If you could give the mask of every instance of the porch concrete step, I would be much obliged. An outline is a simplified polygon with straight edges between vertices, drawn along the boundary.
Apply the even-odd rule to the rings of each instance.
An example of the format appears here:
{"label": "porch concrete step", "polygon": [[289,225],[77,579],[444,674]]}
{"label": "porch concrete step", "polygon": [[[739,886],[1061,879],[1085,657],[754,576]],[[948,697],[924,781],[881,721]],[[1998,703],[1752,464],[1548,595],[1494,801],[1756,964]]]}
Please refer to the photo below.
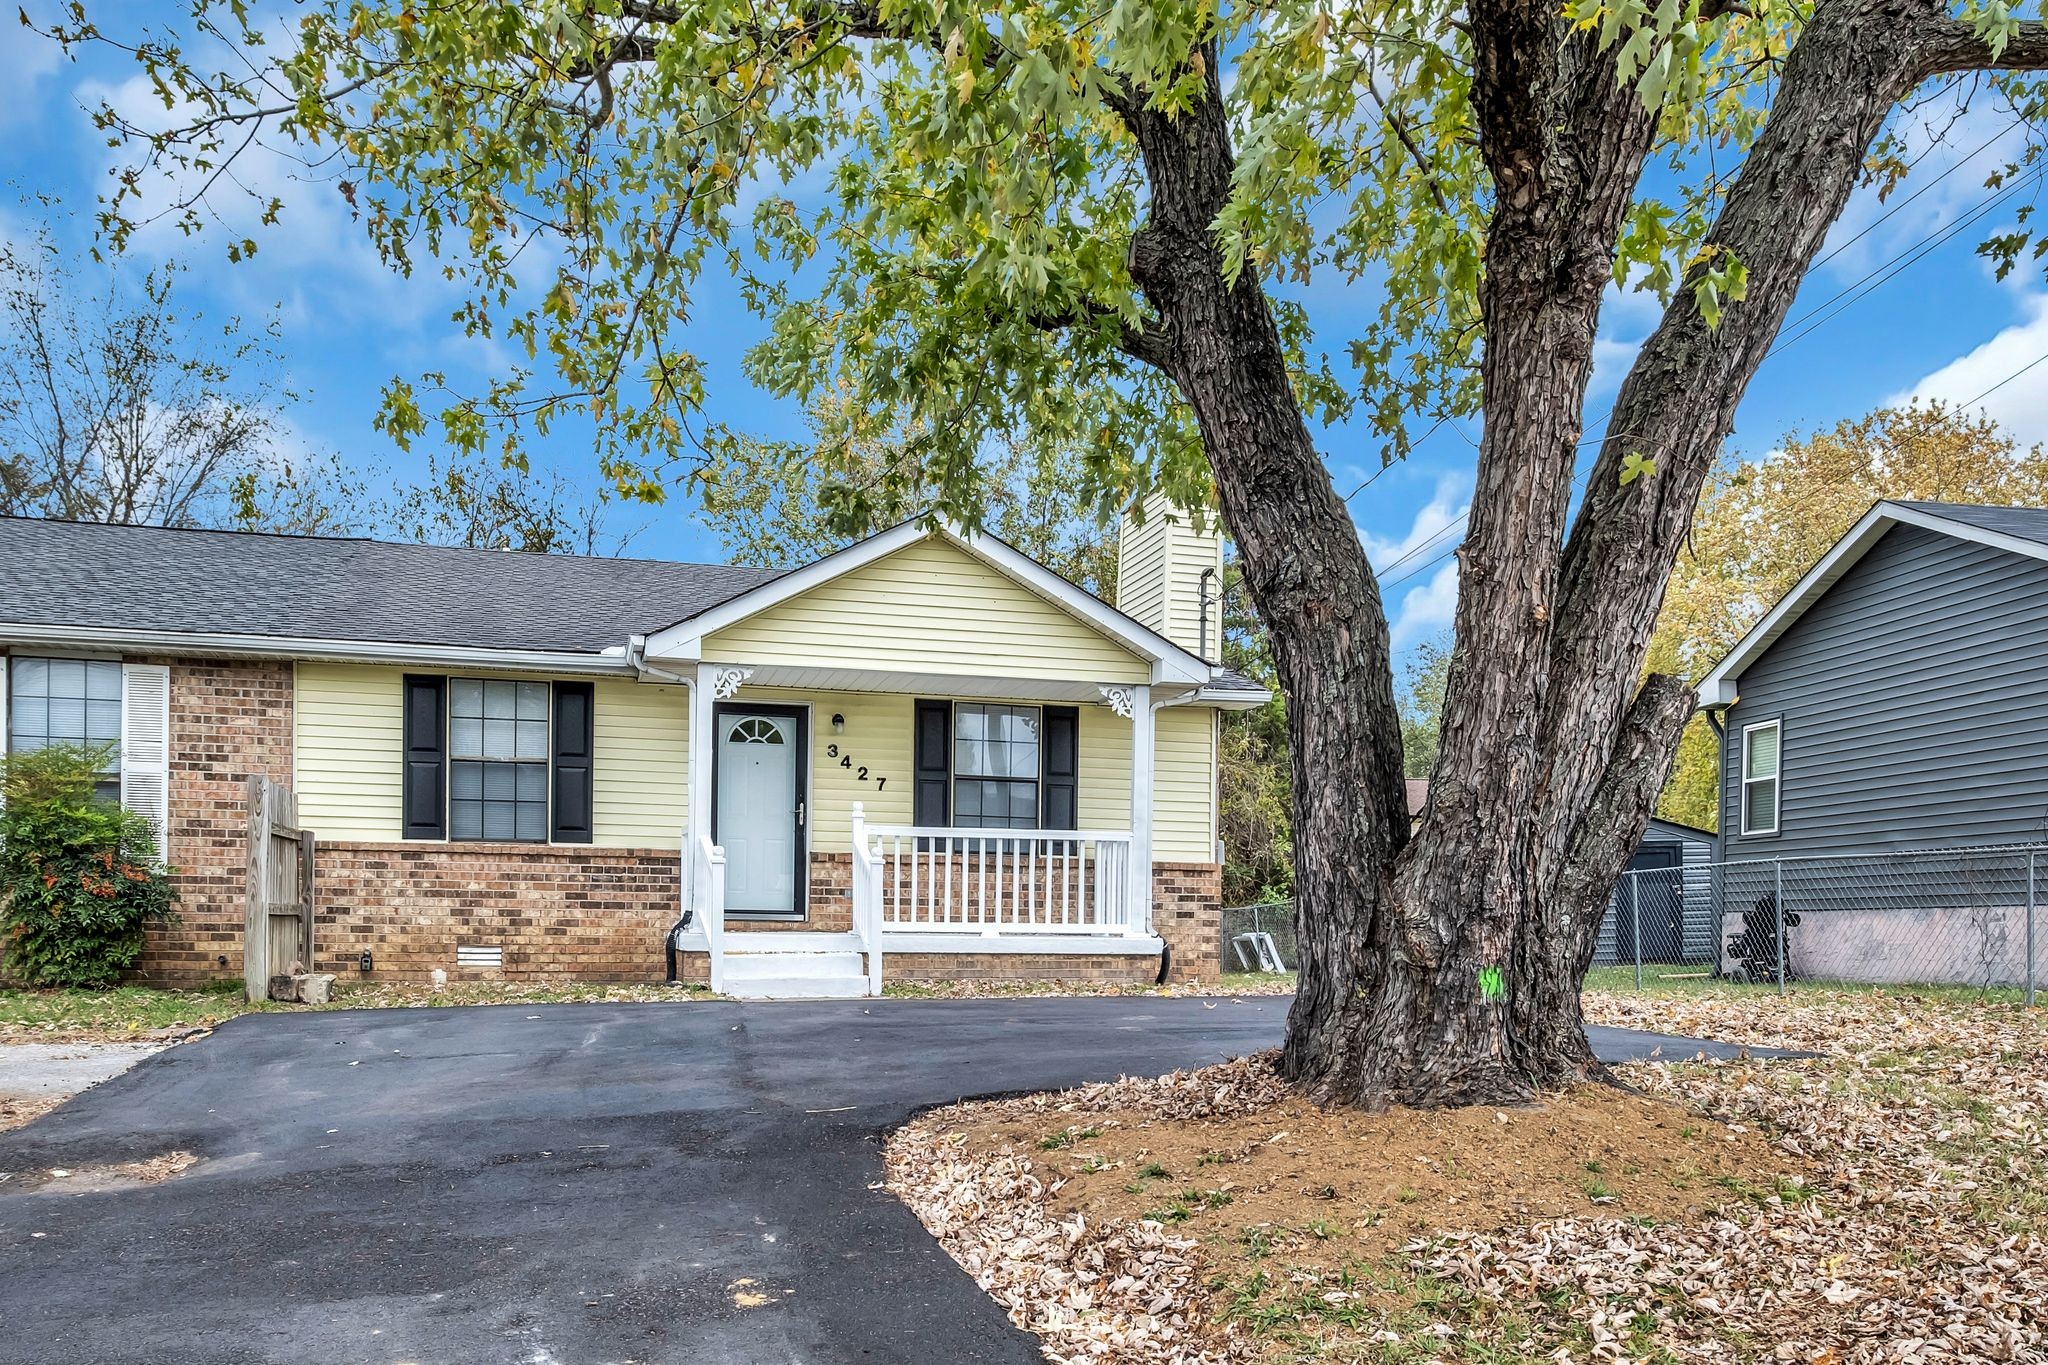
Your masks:
{"label": "porch concrete step", "polygon": [[[727,995],[745,999],[843,998],[865,996],[867,986],[862,955],[857,951],[793,951],[783,948],[765,951],[735,951],[729,938],[724,961],[724,990]],[[760,934],[760,938],[797,937],[793,934]],[[838,939],[838,935],[815,935],[819,938]]]}
{"label": "porch concrete step", "polygon": [[728,974],[724,993],[731,998],[746,1000],[787,1000],[861,998],[867,994],[865,976],[774,976],[755,979],[735,978]]}

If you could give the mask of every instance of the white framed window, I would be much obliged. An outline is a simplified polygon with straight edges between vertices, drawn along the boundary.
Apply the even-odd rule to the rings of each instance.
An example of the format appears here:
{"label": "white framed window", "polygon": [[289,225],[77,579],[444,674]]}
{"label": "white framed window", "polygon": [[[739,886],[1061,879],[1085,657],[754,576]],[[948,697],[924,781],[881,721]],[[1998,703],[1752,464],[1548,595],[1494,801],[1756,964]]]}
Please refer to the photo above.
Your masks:
{"label": "white framed window", "polygon": [[1773,720],[1743,727],[1741,753],[1740,827],[1743,835],[1776,834],[1779,828],[1781,797],[1781,721]]}
{"label": "white framed window", "polygon": [[1040,709],[1035,706],[959,702],[953,705],[952,823],[955,827],[1032,829],[1038,827],[1040,806]]}
{"label": "white framed window", "polygon": [[8,749],[13,752],[28,752],[54,745],[86,747],[110,746],[109,769],[102,774],[97,790],[105,800],[121,801],[121,743],[123,736],[123,664],[114,661],[18,657],[11,661]]}

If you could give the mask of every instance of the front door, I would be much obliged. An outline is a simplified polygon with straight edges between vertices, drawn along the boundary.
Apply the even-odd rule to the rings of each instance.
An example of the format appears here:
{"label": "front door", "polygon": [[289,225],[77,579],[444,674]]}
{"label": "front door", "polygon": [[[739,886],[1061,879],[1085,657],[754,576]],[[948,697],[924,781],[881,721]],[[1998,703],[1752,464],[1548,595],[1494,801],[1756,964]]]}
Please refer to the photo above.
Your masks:
{"label": "front door", "polygon": [[806,866],[805,754],[807,750],[806,714],[803,708],[754,704],[720,704],[713,713],[716,739],[713,839],[725,850],[725,910],[735,915],[801,917],[805,914]]}

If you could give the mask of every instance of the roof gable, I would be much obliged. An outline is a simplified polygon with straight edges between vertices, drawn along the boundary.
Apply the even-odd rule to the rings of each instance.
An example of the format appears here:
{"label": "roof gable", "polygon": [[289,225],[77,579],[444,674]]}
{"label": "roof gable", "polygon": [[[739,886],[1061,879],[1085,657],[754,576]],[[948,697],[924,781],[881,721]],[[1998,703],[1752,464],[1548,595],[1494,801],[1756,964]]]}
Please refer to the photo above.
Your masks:
{"label": "roof gable", "polygon": [[1701,707],[1723,707],[1735,702],[1740,675],[1776,642],[1895,526],[1910,525],[2037,559],[2048,560],[2048,509],[1995,507],[1915,501],[1879,501],[1792,587],[1732,650],[1703,677],[1696,691]]}
{"label": "roof gable", "polygon": [[976,620],[997,617],[1021,629],[998,631],[1019,667],[1040,674],[1050,661],[1037,651],[1053,645],[1081,652],[1108,649],[1095,665],[1143,663],[1154,680],[1205,685],[1214,671],[1196,656],[993,537],[907,522],[653,634],[645,644],[648,658],[690,659],[710,657],[720,650],[836,647],[837,623],[876,613],[881,604],[910,601],[916,613],[888,643],[900,650],[908,637],[951,637],[963,665],[973,652]]}

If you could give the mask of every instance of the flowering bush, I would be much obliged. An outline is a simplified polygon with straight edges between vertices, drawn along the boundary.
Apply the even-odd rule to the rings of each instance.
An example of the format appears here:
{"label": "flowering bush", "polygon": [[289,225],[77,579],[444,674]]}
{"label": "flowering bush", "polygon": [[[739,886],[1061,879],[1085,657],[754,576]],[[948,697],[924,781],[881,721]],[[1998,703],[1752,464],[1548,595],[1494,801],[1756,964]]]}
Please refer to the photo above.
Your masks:
{"label": "flowering bush", "polygon": [[42,987],[101,987],[114,985],[141,955],[146,924],[174,920],[175,893],[147,822],[94,792],[108,755],[106,750],[54,746],[0,760],[0,787],[6,802],[0,809],[0,956],[8,975],[27,985]]}

